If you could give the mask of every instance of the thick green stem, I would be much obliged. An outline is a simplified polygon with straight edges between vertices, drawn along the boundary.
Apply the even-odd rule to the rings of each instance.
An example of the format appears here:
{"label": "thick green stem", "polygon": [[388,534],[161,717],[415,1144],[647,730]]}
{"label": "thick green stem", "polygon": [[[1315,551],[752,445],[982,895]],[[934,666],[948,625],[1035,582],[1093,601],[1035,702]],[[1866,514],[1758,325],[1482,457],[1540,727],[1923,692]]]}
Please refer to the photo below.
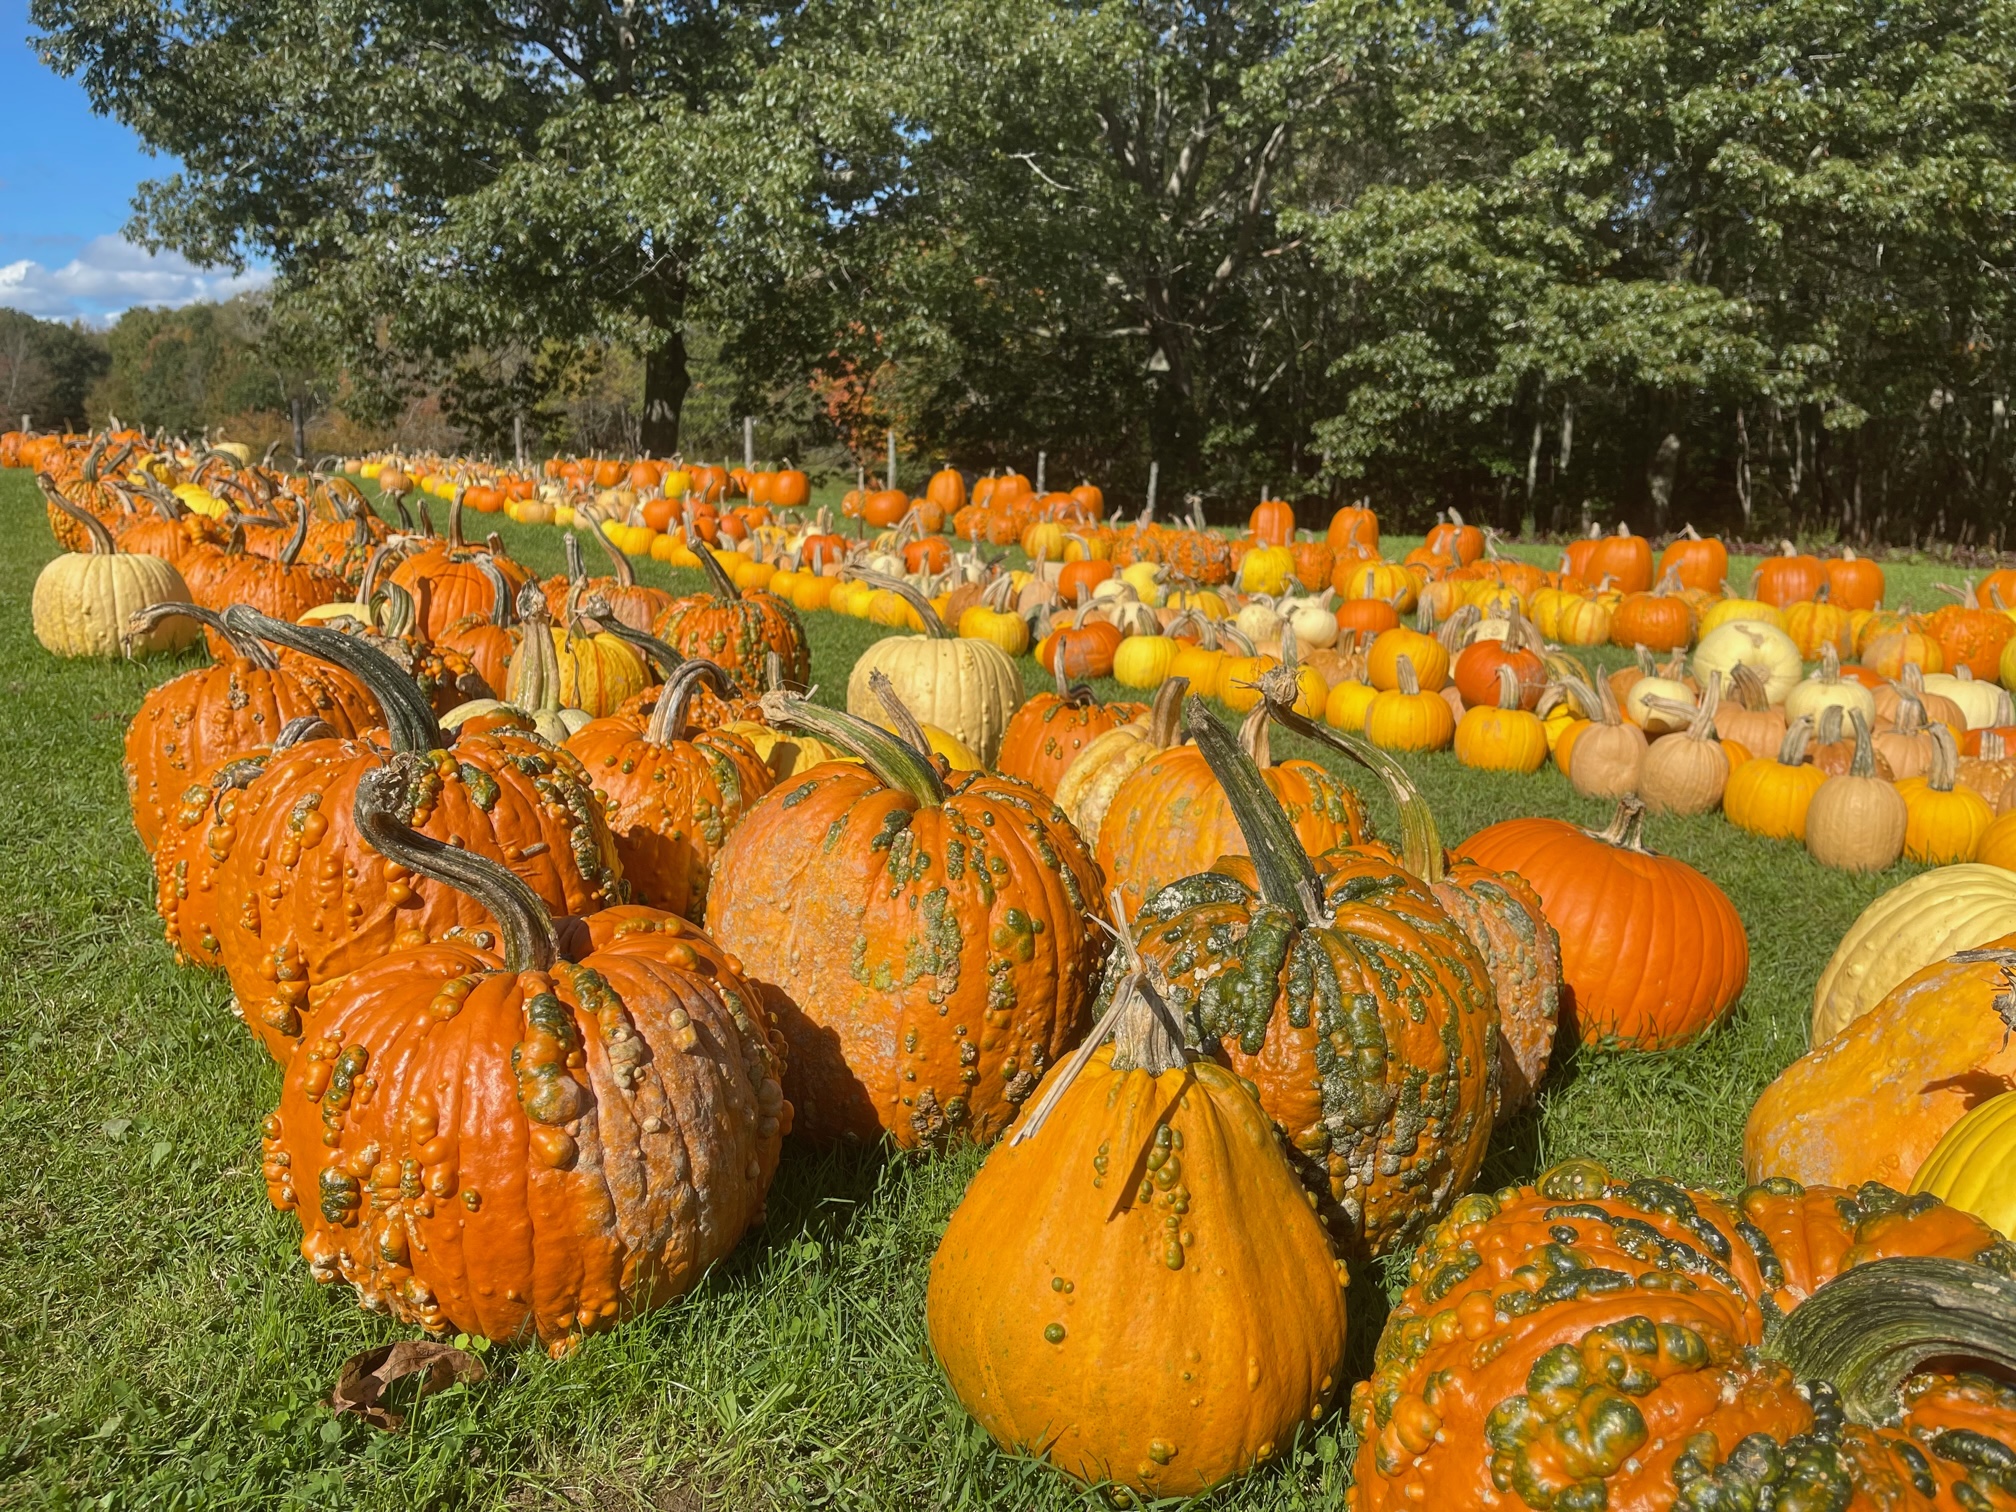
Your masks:
{"label": "thick green stem", "polygon": [[1319,921],[1322,891],[1314,866],[1279,801],[1265,783],[1260,768],[1243,752],[1234,736],[1214,719],[1198,698],[1186,699],[1186,725],[1228,799],[1253,862],[1263,899],[1290,911],[1305,928]]}
{"label": "thick green stem", "polygon": [[2016,1281],[1984,1266],[1947,1258],[1899,1257],[1857,1265],[1819,1289],[1784,1320],[1767,1339],[1765,1353],[1789,1366],[1797,1376],[1832,1381],[1850,1420],[1869,1426],[1894,1426],[1901,1417],[1899,1390],[1909,1377],[1931,1360],[1978,1361],[2006,1371],[2016,1369]]}
{"label": "thick green stem", "polygon": [[761,705],[766,721],[773,726],[796,728],[859,757],[886,785],[906,791],[927,807],[941,806],[950,794],[933,761],[896,736],[851,714],[817,705],[790,693],[773,692],[762,695]]}
{"label": "thick green stem", "polygon": [[557,713],[560,707],[561,671],[552,633],[552,618],[543,593],[536,583],[528,582],[520,593],[516,609],[522,627],[518,651],[511,659],[507,675],[507,703],[527,713]]}
{"label": "thick green stem", "polygon": [[107,527],[93,514],[76,506],[62,496],[54,479],[46,473],[37,474],[37,481],[49,505],[57,509],[84,529],[89,541],[90,554],[99,555],[117,554],[118,548]]}
{"label": "thick green stem", "polygon": [[563,956],[551,914],[530,886],[502,865],[419,833],[399,820],[408,790],[423,777],[425,763],[415,754],[399,754],[358,781],[353,814],[358,831],[373,849],[411,872],[464,893],[482,905],[499,925],[506,968],[514,972],[551,970]]}
{"label": "thick green stem", "polygon": [[645,732],[646,738],[654,744],[667,745],[685,737],[688,708],[693,694],[702,682],[709,684],[717,694],[726,694],[732,685],[724,669],[711,661],[695,658],[685,662],[668,678],[661,690]]}
{"label": "thick green stem", "polygon": [[1445,851],[1430,805],[1411,780],[1404,767],[1385,752],[1353,736],[1311,720],[1277,701],[1268,701],[1268,713],[1277,722],[1294,733],[1331,747],[1379,777],[1398,807],[1401,826],[1401,864],[1406,871],[1431,885],[1442,881],[1445,875]]}
{"label": "thick green stem", "polygon": [[425,697],[418,686],[390,657],[360,637],[316,626],[296,624],[272,618],[242,604],[229,607],[222,616],[226,628],[265,640],[334,664],[355,677],[379,706],[394,750],[416,754],[443,747],[447,742]]}
{"label": "thick green stem", "polygon": [[[635,570],[627,555],[618,548],[605,532],[599,514],[591,511],[586,514],[587,527],[610,562],[612,575],[620,586],[627,589],[635,585]],[[574,563],[570,557],[570,572]],[[711,559],[711,550],[705,554]]]}
{"label": "thick green stem", "polygon": [[711,583],[711,593],[734,602],[743,596],[720,562],[712,547],[702,540],[695,538],[690,545]]}
{"label": "thick green stem", "polygon": [[661,678],[669,680],[688,659],[663,640],[627,625],[617,619],[605,599],[589,599],[581,607],[582,615],[602,633],[611,634],[631,645],[655,666]]}
{"label": "thick green stem", "polygon": [[956,638],[955,632],[946,626],[927,598],[912,585],[899,578],[861,568],[849,569],[845,575],[880,589],[896,593],[919,617],[927,637],[938,639]]}
{"label": "thick green stem", "polygon": [[128,640],[144,634],[164,619],[178,617],[194,619],[224,640],[238,658],[267,671],[277,669],[278,659],[259,638],[237,631],[215,612],[190,603],[180,602],[163,602],[143,607],[132,615],[123,634]]}

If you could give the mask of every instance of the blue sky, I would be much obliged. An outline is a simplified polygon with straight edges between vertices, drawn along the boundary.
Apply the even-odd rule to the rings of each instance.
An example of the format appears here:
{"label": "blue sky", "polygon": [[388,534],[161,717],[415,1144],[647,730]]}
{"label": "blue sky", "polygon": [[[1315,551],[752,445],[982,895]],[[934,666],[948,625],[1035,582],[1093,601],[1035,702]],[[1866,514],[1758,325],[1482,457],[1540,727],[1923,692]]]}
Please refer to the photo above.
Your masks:
{"label": "blue sky", "polygon": [[199,298],[224,296],[259,277],[233,281],[225,270],[205,274],[173,254],[154,256],[124,242],[119,233],[130,215],[130,199],[140,180],[173,172],[173,160],[150,156],[126,127],[93,114],[82,87],[45,69],[30,48],[27,0],[0,0],[0,304],[46,317],[104,323],[125,308],[145,304],[179,305]]}

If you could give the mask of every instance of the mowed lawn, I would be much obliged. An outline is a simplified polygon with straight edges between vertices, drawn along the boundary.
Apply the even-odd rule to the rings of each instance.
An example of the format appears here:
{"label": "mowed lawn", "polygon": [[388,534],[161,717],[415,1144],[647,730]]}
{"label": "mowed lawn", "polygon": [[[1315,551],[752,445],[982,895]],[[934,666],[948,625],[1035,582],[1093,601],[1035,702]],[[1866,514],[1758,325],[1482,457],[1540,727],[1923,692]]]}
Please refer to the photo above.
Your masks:
{"label": "mowed lawn", "polygon": [[[334,1418],[322,1403],[345,1356],[413,1332],[359,1310],[347,1289],[317,1287],[298,1256],[296,1219],[269,1208],[259,1170],[259,1123],[276,1099],[281,1072],[227,1011],[223,980],[175,967],[153,914],[148,863],[130,826],[119,767],[123,729],[148,688],[199,658],[138,664],[57,663],[33,641],[27,608],[35,575],[54,549],[28,475],[0,473],[0,698],[13,767],[0,792],[0,1506],[531,1506],[698,1508],[1054,1508],[1105,1504],[1040,1467],[1003,1458],[965,1417],[932,1364],[921,1319],[928,1258],[980,1154],[923,1159],[788,1146],[763,1226],[690,1297],[552,1361],[533,1350],[488,1350],[489,1380],[430,1399],[397,1435]],[[1649,844],[1699,866],[1731,894],[1751,934],[1751,985],[1730,1021],[1687,1050],[1659,1055],[1562,1057],[1536,1109],[1499,1129],[1483,1183],[1513,1183],[1570,1154],[1699,1183],[1740,1184],[1740,1128],[1756,1091],[1806,1047],[1810,991],[1835,941],[1866,903],[1916,869],[1850,879],[1710,818],[1648,822]],[[1452,843],[1496,819],[1545,813],[1596,826],[1608,816],[1550,768],[1530,777],[1476,775],[1441,754],[1409,761]],[[1335,1507],[1353,1456],[1350,1431],[1338,1412],[1307,1433],[1283,1461],[1211,1500],[1226,1509]],[[837,703],[854,656],[879,630],[821,613],[807,618],[821,699]],[[1362,1275],[1353,1293],[1354,1356],[1367,1359],[1381,1320],[1382,1276]],[[560,567],[560,532],[501,524],[512,552],[545,572]],[[1891,601],[1937,602],[1934,567],[1891,565]],[[1351,770],[1384,833],[1394,832],[1385,797]]]}

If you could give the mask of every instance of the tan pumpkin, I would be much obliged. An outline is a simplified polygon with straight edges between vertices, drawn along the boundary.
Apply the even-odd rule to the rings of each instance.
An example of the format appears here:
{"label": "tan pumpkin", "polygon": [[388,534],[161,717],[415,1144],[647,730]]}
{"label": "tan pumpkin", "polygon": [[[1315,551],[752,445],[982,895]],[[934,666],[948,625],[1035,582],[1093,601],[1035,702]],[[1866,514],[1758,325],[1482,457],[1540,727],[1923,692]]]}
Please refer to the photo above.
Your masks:
{"label": "tan pumpkin", "polygon": [[1723,739],[1736,741],[1752,753],[1761,754],[1778,750],[1784,741],[1789,721],[1782,707],[1774,707],[1769,703],[1765,683],[1753,665],[1739,662],[1731,671],[1716,715],[1716,733]]}
{"label": "tan pumpkin", "polygon": [[1855,754],[1848,772],[1828,778],[1814,794],[1806,816],[1806,844],[1810,854],[1823,865],[1854,872],[1880,871],[1895,863],[1902,854],[1908,817],[1904,801],[1892,783],[1876,775],[1869,728],[1858,710],[1850,713],[1855,732]]}
{"label": "tan pumpkin", "polygon": [[[1692,816],[1711,812],[1719,806],[1731,772],[1729,756],[1715,735],[1715,714],[1720,701],[1721,671],[1710,671],[1702,699],[1686,728],[1654,741],[1644,755],[1637,791],[1652,813]],[[1667,705],[1678,712],[1685,706]]]}
{"label": "tan pumpkin", "polygon": [[1584,709],[1595,706],[1599,711],[1596,719],[1576,735],[1569,761],[1568,775],[1572,786],[1585,798],[1619,799],[1636,792],[1648,746],[1644,731],[1621,717],[1610,681],[1600,680],[1595,690],[1571,678],[1563,684]]}

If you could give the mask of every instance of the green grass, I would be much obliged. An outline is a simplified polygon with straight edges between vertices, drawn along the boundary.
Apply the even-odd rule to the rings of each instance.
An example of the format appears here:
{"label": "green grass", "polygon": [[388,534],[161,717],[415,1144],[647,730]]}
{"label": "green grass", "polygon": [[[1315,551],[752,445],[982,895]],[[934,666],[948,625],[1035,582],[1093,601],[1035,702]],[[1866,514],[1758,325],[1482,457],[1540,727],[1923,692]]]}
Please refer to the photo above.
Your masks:
{"label": "green grass", "polygon": [[[26,476],[0,473],[0,671],[14,772],[0,794],[0,1506],[559,1506],[697,1508],[1057,1508],[1099,1504],[1044,1469],[999,1457],[960,1411],[930,1360],[921,1321],[926,1263],[978,1153],[929,1160],[788,1148],[763,1228],[691,1296],[553,1362],[534,1352],[490,1351],[490,1380],[423,1403],[408,1431],[389,1436],[332,1416],[321,1403],[346,1355],[406,1332],[308,1278],[293,1217],[270,1209],[259,1173],[258,1125],[278,1094],[279,1071],[226,1011],[223,982],[173,965],[151,909],[147,863],[130,827],[118,769],[123,728],[148,687],[182,665],[56,663],[31,638],[29,589],[53,548]],[[1575,1055],[1558,1064],[1536,1109],[1498,1131],[1485,1181],[1512,1182],[1569,1153],[1703,1183],[1739,1181],[1741,1122],[1756,1091],[1804,1048],[1810,989],[1835,940],[1864,904],[1907,874],[1848,879],[1712,818],[1649,823],[1649,842],[1700,867],[1729,891],[1751,931],[1751,986],[1730,1021],[1690,1049],[1656,1056]],[[1452,841],[1507,816],[1549,813],[1592,824],[1606,817],[1550,769],[1527,779],[1473,774],[1440,755],[1411,763]],[[1278,1464],[1212,1501],[1228,1510],[1334,1507],[1348,1470],[1350,1435],[1334,1414]],[[872,628],[821,614],[812,618],[816,681],[832,697]],[[559,566],[558,532],[503,526],[512,550],[545,571]],[[1355,1354],[1367,1354],[1380,1321],[1376,1277],[1362,1277],[1354,1299]],[[1929,601],[1934,568],[1890,563],[1894,596]],[[1390,834],[1383,796],[1367,795]]]}

